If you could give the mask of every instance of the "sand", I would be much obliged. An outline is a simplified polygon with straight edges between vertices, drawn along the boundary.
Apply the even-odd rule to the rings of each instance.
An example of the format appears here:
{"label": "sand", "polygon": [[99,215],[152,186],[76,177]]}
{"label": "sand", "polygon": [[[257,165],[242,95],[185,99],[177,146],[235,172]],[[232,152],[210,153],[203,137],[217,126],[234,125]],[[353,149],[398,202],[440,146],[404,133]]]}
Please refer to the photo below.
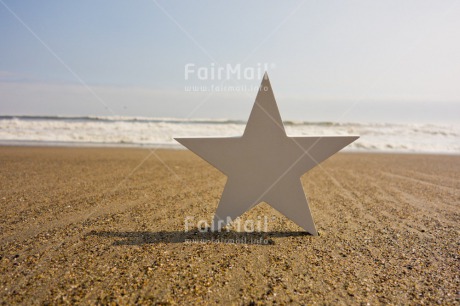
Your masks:
{"label": "sand", "polygon": [[188,151],[129,149],[0,147],[0,303],[5,304],[115,303],[124,304],[144,303],[177,304],[263,304],[267,303],[346,304],[460,304],[460,156],[375,154],[337,154],[301,178],[320,237],[309,236],[266,204],[261,204],[243,215],[241,221],[268,219],[266,233],[241,233],[234,230],[227,233],[201,233],[196,226],[186,233],[184,220],[190,215],[195,223],[200,219],[211,220],[226,180],[225,176]]}

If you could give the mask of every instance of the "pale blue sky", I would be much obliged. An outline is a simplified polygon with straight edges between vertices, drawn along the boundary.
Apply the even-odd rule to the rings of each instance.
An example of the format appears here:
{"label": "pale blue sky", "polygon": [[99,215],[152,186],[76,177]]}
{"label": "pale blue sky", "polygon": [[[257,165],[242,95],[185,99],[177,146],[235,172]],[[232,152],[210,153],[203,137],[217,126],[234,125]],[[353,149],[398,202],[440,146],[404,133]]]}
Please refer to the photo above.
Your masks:
{"label": "pale blue sky", "polygon": [[[250,1],[102,1],[22,1],[0,0],[0,113],[18,115],[103,115],[247,119],[256,92],[235,93],[226,91],[198,93],[185,91],[185,86],[196,85],[209,87],[222,85],[220,80],[200,80],[194,75],[187,81],[184,76],[185,65],[191,63],[198,67],[238,65],[243,69],[265,63],[269,64],[269,75],[284,119],[323,121],[455,122],[460,114],[460,1]],[[239,80],[235,79],[224,81],[223,86],[258,86],[260,79]]]}

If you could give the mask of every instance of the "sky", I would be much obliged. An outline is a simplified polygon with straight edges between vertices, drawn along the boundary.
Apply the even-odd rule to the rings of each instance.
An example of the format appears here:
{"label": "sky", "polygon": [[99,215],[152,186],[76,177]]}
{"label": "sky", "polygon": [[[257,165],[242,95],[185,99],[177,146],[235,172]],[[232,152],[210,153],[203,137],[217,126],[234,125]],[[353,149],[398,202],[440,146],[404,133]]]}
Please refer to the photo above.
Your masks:
{"label": "sky", "polygon": [[460,111],[460,1],[186,1],[139,0],[135,1],[98,0],[64,1],[0,0],[0,115],[128,116],[248,119],[263,72],[267,70],[283,119],[311,121],[457,123]]}

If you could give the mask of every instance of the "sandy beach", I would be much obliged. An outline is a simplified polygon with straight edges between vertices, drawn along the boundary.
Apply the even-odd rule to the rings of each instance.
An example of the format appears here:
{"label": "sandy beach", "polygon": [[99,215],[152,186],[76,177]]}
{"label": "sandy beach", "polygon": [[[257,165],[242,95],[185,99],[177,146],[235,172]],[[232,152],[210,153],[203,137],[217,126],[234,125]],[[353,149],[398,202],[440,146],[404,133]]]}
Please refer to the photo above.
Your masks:
{"label": "sandy beach", "polygon": [[311,237],[266,204],[261,204],[243,215],[240,221],[259,220],[266,223],[267,233],[245,233],[234,230],[222,233],[203,233],[195,226],[185,233],[185,218],[211,220],[225,184],[225,176],[189,151],[105,148],[0,147],[0,304],[109,304],[157,303],[162,304],[264,304],[268,303],[339,304],[460,304],[460,156],[432,155],[340,153],[334,156],[301,178],[320,237]]}

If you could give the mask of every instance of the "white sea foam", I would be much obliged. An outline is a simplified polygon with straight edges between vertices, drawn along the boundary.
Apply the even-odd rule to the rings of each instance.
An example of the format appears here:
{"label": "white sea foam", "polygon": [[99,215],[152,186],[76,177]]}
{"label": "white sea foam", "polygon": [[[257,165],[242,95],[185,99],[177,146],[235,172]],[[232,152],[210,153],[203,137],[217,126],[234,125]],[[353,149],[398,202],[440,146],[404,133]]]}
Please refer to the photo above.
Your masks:
{"label": "white sea foam", "polygon": [[[196,119],[192,120],[171,118],[115,117],[58,117],[50,116],[46,117],[22,116],[0,116],[0,144],[44,144],[124,146],[158,146],[176,148],[181,147],[172,137],[213,136],[239,136],[244,132],[245,121],[203,119]],[[386,123],[380,124],[313,122],[293,122],[287,121],[285,124],[288,135],[297,136],[320,135],[361,135],[359,139],[345,149],[351,151],[411,152],[426,153],[439,153],[460,154],[460,125],[418,124],[394,124]]]}

